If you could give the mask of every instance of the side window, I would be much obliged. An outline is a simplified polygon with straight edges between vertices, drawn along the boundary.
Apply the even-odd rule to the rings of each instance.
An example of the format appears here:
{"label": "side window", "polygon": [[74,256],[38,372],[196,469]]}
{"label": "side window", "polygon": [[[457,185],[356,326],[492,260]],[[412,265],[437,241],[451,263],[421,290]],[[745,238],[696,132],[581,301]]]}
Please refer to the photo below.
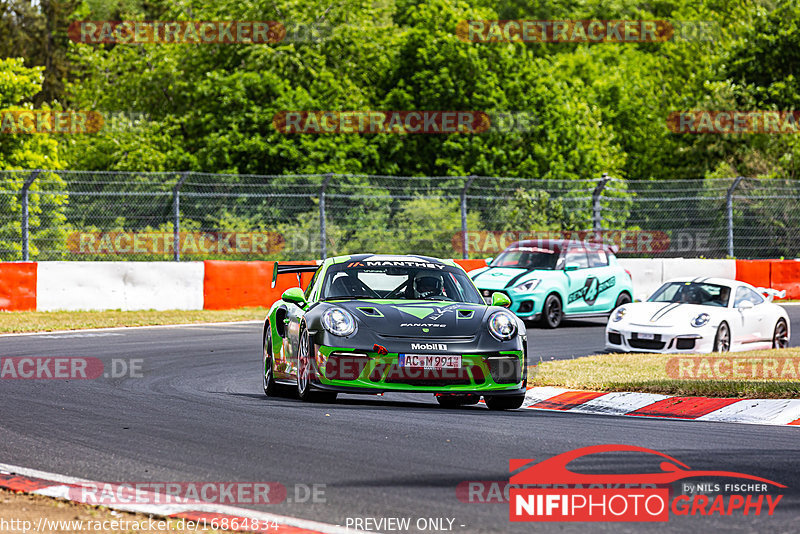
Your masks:
{"label": "side window", "polygon": [[751,289],[746,287],[740,286],[742,287],[737,288],[735,301],[734,303],[734,307],[739,307],[743,301],[747,301],[751,302],[755,305],[761,304],[765,299],[760,295]]}
{"label": "side window", "polygon": [[309,300],[315,284],[317,280],[319,274],[321,270],[321,268],[319,268],[314,274],[309,284],[304,293],[306,300]]}
{"label": "side window", "polygon": [[581,249],[569,249],[566,254],[564,265],[573,264],[577,264],[579,268],[587,268],[589,264],[585,249],[579,248]]}
{"label": "side window", "polygon": [[589,263],[589,267],[603,267],[608,266],[609,260],[605,251],[601,249],[597,250],[589,250],[588,253]]}

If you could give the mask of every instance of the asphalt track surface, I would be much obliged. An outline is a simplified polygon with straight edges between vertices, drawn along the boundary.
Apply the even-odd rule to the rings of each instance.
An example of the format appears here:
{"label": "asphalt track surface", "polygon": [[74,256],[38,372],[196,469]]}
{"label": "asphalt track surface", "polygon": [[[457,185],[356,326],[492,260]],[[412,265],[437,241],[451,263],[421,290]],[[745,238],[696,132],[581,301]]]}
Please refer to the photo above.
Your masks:
{"label": "asphalt track surface", "polygon": [[[410,532],[444,532],[416,527],[417,518],[454,518],[452,532],[647,532],[795,532],[800,514],[800,480],[798,428],[601,416],[531,410],[496,413],[479,406],[455,410],[440,409],[431,395],[343,396],[334,404],[306,404],[292,398],[267,399],[261,394],[259,324],[234,324],[8,337],[0,337],[0,356],[79,356],[100,358],[108,370],[112,358],[141,360],[142,377],[86,380],[0,380],[0,462],[94,480],[116,482],[276,481],[286,485],[289,499],[281,504],[250,506],[266,511],[346,526],[349,518],[411,518]],[[695,469],[736,471],[775,480],[788,486],[774,516],[672,517],[668,523],[509,523],[507,504],[461,503],[455,487],[463,481],[507,481],[510,458],[544,459],[579,447],[614,443],[631,444],[665,452]],[[601,321],[569,322],[556,331],[529,329],[534,359],[567,358],[602,351],[603,330]],[[586,473],[652,473],[657,466],[644,455],[611,454],[570,465]],[[294,494],[313,484],[324,484],[324,502],[299,502]],[[797,346],[800,336],[800,307],[788,307]]]}

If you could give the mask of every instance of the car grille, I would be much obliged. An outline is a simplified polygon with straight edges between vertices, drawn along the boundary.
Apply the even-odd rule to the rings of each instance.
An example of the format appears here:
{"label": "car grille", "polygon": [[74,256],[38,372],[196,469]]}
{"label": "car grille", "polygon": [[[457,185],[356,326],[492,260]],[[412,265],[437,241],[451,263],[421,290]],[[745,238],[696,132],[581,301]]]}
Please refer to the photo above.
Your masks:
{"label": "car grille", "polygon": [[344,380],[354,380],[358,379],[363,370],[369,362],[369,359],[365,357],[357,357],[345,355],[340,355],[332,354],[327,360],[325,368],[325,377],[329,379]]}
{"label": "car grille", "polygon": [[676,348],[681,350],[685,350],[694,349],[696,340],[693,338],[678,338],[676,341]]}
{"label": "car grille", "polygon": [[515,356],[513,357],[493,357],[487,358],[487,361],[491,376],[496,383],[501,384],[516,383],[521,381],[521,372],[519,358]]}
{"label": "car grille", "polygon": [[652,350],[659,350],[664,349],[665,343],[659,340],[646,340],[634,338],[630,338],[628,341],[629,345],[634,348]]}
{"label": "car grille", "polygon": [[620,334],[618,333],[613,332],[609,332],[608,337],[609,343],[617,345],[621,345],[622,343],[622,338]]}
{"label": "car grille", "polygon": [[369,379],[374,382],[394,383],[399,384],[408,384],[426,386],[472,385],[468,371],[472,373],[473,379],[476,384],[481,384],[486,381],[479,366],[463,367],[456,369],[428,369],[400,367],[396,365],[388,366],[378,366],[371,372]]}

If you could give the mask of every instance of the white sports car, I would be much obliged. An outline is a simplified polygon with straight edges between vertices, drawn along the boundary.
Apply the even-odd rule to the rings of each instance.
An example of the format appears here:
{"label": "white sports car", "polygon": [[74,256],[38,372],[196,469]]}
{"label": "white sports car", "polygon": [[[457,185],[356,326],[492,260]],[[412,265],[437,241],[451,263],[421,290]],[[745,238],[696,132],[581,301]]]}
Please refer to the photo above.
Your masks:
{"label": "white sports car", "polygon": [[632,351],[670,353],[697,352],[702,353],[736,351],[787,347],[790,339],[789,319],[785,310],[771,301],[774,296],[784,297],[785,292],[764,288],[756,288],[746,283],[728,279],[699,277],[692,279],[675,279],[667,281],[645,302],[626,304],[612,312],[606,328],[606,349],[615,352],[628,352]]}

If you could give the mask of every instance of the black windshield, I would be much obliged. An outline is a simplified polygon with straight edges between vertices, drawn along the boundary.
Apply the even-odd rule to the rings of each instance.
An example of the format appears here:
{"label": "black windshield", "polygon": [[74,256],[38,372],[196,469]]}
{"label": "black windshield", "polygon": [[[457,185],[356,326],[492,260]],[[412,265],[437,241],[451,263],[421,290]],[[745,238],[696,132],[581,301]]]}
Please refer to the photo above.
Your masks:
{"label": "black windshield", "polygon": [[536,269],[541,269],[552,270],[556,268],[559,254],[554,251],[533,247],[526,247],[504,251],[491,262],[491,267],[505,267],[522,268],[527,270]]}
{"label": "black windshield", "polygon": [[352,299],[436,300],[480,304],[485,303],[466,273],[457,268],[444,265],[437,265],[433,268],[413,266],[360,266],[354,267],[350,264],[332,265],[326,273],[321,290],[321,300]]}

